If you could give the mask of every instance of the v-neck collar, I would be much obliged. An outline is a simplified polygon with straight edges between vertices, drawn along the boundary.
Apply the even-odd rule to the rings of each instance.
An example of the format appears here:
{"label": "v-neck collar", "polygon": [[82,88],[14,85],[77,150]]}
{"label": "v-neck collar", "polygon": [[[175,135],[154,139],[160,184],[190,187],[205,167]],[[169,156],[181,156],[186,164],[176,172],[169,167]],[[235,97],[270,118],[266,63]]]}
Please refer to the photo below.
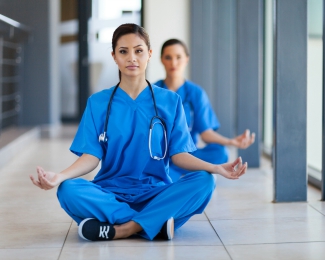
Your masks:
{"label": "v-neck collar", "polygon": [[134,109],[136,109],[137,108],[139,103],[151,97],[151,92],[149,86],[148,86],[142,90],[136,98],[137,99],[132,99],[122,88],[118,87],[118,88],[115,95],[119,96],[120,97],[124,100]]}
{"label": "v-neck collar", "polygon": [[[185,93],[185,91],[186,79],[184,82],[184,84],[183,84],[179,87],[175,93],[179,94],[180,95],[182,94],[180,93]],[[163,81],[163,88],[167,89],[168,90],[169,90],[166,84],[165,83],[164,79]]]}

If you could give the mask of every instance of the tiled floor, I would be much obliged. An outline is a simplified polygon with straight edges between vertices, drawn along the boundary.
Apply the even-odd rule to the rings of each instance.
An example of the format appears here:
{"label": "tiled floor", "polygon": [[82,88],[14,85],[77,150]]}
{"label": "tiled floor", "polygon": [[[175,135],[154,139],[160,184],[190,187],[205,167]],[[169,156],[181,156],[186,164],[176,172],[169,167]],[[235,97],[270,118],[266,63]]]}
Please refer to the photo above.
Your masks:
{"label": "tiled floor", "polygon": [[307,260],[325,259],[325,203],[319,201],[320,192],[309,186],[308,197],[309,203],[272,203],[272,173],[265,162],[262,169],[250,169],[239,181],[231,181],[218,176],[217,183],[217,188],[210,203],[203,214],[194,217],[180,229],[175,232],[175,238],[171,241],[149,241],[139,238],[134,238],[116,241],[91,243],[81,240],[77,234],[77,227],[60,207],[56,197],[56,190],[44,191],[33,186],[29,179],[29,174],[34,173],[37,164],[53,171],[61,171],[77,158],[67,150],[72,139],[66,138],[51,140],[40,140],[22,150],[13,160],[0,170],[0,259],[8,260],[27,259],[58,259],[62,260],[73,259],[174,259],[236,259],[241,260],[282,259]]}

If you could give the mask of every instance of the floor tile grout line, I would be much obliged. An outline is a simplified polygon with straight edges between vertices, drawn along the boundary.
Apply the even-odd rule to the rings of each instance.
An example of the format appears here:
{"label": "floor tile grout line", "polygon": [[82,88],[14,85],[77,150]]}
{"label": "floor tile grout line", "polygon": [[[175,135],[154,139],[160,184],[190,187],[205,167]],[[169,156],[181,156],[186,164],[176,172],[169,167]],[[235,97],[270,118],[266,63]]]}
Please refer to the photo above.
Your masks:
{"label": "floor tile grout line", "polygon": [[225,245],[225,247],[236,246],[254,246],[269,245],[273,245],[290,244],[301,244],[318,243],[325,243],[325,240],[321,241],[305,241],[289,242],[277,242],[271,243],[273,242],[267,243],[261,243],[245,244],[229,244]]}
{"label": "floor tile grout line", "polygon": [[[212,247],[210,248],[217,247],[225,247],[222,245],[202,244],[201,245],[187,244],[181,244],[175,245],[150,245],[150,248],[157,248],[176,247],[199,247],[197,248],[204,247]],[[142,248],[147,248],[148,246],[147,244],[143,245],[139,244],[128,244],[126,245],[116,245],[106,246],[104,247],[111,248],[127,248],[131,247]],[[68,249],[79,248],[79,246],[73,245],[75,246],[71,246],[67,247]],[[95,246],[91,248],[100,248],[103,246]],[[40,249],[38,248],[32,248],[35,249]],[[17,248],[12,248],[15,249]]]}
{"label": "floor tile grout line", "polygon": [[322,215],[325,216],[325,214],[313,206],[308,203],[308,207],[309,206],[318,212]]}
{"label": "floor tile grout line", "polygon": [[[314,216],[288,216],[270,217],[265,217],[247,218],[222,218],[218,219],[212,218],[214,219],[209,219],[209,221],[217,221],[242,220],[257,220],[278,219],[284,219],[282,218],[289,219],[293,218],[296,219],[302,219],[315,218],[319,218],[322,216],[316,215]],[[322,213],[315,209],[315,210],[323,216],[325,216],[325,214]],[[202,220],[190,220],[193,221],[204,221]]]}
{"label": "floor tile grout line", "polygon": [[72,226],[73,222],[72,220],[70,223],[70,225],[68,231],[65,238],[61,249],[58,257],[58,260],[60,259],[62,252],[66,242],[68,236]]}
{"label": "floor tile grout line", "polygon": [[210,220],[206,214],[205,211],[204,213],[206,216],[211,227],[212,227],[216,234],[223,246],[229,256],[231,260],[233,260],[233,259],[230,254],[228,250],[222,240],[218,234],[216,230],[210,221]]}
{"label": "floor tile grout line", "polygon": [[[254,246],[271,245],[292,244],[304,244],[321,243],[325,243],[325,241],[305,241],[301,242],[284,242],[270,243],[250,244],[236,244],[216,245],[210,245],[212,244],[206,245],[197,245],[189,244],[169,245],[150,245],[150,247],[167,247],[171,246],[176,247],[221,247],[242,246]],[[12,247],[14,248],[8,247],[4,247],[6,248],[0,248],[0,250],[19,250],[21,249],[34,250],[43,249],[39,247],[27,247],[29,248],[23,247]],[[136,244],[132,245],[121,245],[107,246],[110,247],[117,247],[121,248],[130,247],[148,247],[148,245],[143,245]],[[78,248],[78,246],[69,246],[69,248]],[[48,248],[55,249],[60,247],[45,247]],[[100,247],[102,246],[98,246],[98,248]]]}

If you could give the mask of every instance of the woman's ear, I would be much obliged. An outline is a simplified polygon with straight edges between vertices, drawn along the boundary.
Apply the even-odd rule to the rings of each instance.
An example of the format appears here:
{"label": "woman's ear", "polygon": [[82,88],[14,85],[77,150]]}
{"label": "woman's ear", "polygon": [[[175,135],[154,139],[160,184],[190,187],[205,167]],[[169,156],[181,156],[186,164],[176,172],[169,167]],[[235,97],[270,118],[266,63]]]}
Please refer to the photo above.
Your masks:
{"label": "woman's ear", "polygon": [[149,52],[149,57],[148,62],[149,62],[152,55],[152,49],[150,49]]}
{"label": "woman's ear", "polygon": [[190,63],[189,62],[190,58],[191,57],[187,56],[186,64]]}
{"label": "woman's ear", "polygon": [[115,54],[112,50],[111,54],[115,62],[116,63],[117,63],[115,58]]}

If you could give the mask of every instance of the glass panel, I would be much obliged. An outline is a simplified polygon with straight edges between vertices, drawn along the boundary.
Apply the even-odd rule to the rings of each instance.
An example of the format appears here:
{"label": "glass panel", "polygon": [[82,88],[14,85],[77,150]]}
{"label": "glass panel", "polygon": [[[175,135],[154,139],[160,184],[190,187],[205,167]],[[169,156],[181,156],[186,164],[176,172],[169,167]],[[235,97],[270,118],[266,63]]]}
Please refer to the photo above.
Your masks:
{"label": "glass panel", "polygon": [[323,0],[308,0],[308,50],[307,73],[307,160],[308,166],[318,171],[321,171],[322,165],[322,79],[323,75],[322,70],[322,51],[323,46],[322,39],[322,32]]}
{"label": "glass panel", "polygon": [[273,142],[273,0],[265,0],[265,27],[264,34],[265,32],[264,65],[264,101],[263,130],[264,151],[270,155],[272,150]]}
{"label": "glass panel", "polygon": [[96,17],[100,20],[107,20],[120,18],[123,14],[128,13],[136,12],[140,12],[141,8],[141,0],[98,0],[98,4],[96,8],[98,7],[98,12],[97,10],[98,17]]}

